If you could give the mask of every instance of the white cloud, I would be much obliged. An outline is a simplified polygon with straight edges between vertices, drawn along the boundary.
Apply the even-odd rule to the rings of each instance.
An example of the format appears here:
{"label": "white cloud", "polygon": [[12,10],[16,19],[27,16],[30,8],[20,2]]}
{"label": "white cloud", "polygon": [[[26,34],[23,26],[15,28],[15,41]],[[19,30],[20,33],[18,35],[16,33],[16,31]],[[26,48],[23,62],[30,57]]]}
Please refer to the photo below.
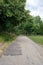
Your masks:
{"label": "white cloud", "polygon": [[27,4],[29,4],[31,6],[37,6],[38,4],[38,0],[27,0]]}
{"label": "white cloud", "polygon": [[31,11],[31,13],[30,14],[35,16],[39,15],[43,20],[43,0],[27,0],[26,3],[26,8],[25,6],[26,9]]}

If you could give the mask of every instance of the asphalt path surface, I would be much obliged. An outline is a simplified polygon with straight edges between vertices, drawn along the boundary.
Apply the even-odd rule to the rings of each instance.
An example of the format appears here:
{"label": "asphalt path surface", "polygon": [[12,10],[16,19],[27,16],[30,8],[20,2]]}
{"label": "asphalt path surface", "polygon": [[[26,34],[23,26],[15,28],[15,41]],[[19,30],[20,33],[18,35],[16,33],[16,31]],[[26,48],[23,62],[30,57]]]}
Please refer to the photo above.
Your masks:
{"label": "asphalt path surface", "polygon": [[6,48],[1,58],[0,59],[0,65],[43,65],[43,48],[41,47],[37,44],[28,38],[29,37],[23,36],[18,36],[15,41],[14,43],[13,41],[12,45],[11,43],[7,49]]}

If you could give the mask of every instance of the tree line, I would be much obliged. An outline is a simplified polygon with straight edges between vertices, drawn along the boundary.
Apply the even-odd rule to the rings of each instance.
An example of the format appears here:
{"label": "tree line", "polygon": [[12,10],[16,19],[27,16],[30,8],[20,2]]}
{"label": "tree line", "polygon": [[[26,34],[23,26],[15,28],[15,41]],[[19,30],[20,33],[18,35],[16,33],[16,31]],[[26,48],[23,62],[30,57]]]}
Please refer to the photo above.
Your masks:
{"label": "tree line", "polygon": [[35,16],[35,17],[31,15],[30,16],[30,11],[29,10],[25,10],[25,6],[26,0],[0,0],[0,34],[2,32],[6,32],[10,33],[11,31],[11,33],[20,34],[27,34],[25,35],[30,34],[39,35],[43,35],[43,22],[40,17],[41,16]]}

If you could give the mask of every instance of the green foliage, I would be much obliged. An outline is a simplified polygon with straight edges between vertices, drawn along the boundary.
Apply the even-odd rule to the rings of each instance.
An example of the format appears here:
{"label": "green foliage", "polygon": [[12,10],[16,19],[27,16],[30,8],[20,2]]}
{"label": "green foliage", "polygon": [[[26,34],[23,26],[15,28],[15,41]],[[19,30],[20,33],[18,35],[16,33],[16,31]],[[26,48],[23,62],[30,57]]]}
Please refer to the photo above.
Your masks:
{"label": "green foliage", "polygon": [[26,0],[0,0],[0,34],[2,32],[6,32],[11,33],[9,32],[13,33],[13,32],[17,34],[43,34],[43,24],[41,19],[40,16],[38,16],[34,17],[29,14],[31,12],[29,10],[25,10],[25,4]]}
{"label": "green foliage", "polygon": [[12,41],[15,37],[15,35],[11,34],[11,35],[7,33],[3,33],[3,35],[1,32],[0,37],[0,42],[8,42]]}
{"label": "green foliage", "polygon": [[34,17],[32,21],[33,21],[32,33],[35,34],[40,34],[40,25],[42,22],[41,18],[39,17],[41,16],[38,16]]}
{"label": "green foliage", "polygon": [[43,22],[41,22],[40,27],[40,34],[43,35]]}
{"label": "green foliage", "polygon": [[0,2],[0,19],[1,23],[0,21],[0,27],[1,31],[12,31],[14,27],[15,26],[19,24],[21,21],[22,23],[21,18],[22,20],[24,16],[24,12],[25,0],[20,0],[22,1],[18,0],[3,0],[1,1]]}

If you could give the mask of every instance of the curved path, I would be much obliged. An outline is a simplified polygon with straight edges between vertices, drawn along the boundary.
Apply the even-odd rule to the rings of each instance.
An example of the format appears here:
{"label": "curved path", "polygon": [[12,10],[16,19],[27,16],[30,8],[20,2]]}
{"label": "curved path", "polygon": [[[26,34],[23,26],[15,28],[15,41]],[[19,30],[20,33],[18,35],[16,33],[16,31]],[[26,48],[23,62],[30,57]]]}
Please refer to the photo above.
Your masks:
{"label": "curved path", "polygon": [[42,48],[31,40],[27,37],[25,36],[18,36],[16,40],[14,41],[16,42],[14,42],[10,45],[9,46],[4,52],[1,58],[0,59],[0,65],[43,65],[43,48]]}

